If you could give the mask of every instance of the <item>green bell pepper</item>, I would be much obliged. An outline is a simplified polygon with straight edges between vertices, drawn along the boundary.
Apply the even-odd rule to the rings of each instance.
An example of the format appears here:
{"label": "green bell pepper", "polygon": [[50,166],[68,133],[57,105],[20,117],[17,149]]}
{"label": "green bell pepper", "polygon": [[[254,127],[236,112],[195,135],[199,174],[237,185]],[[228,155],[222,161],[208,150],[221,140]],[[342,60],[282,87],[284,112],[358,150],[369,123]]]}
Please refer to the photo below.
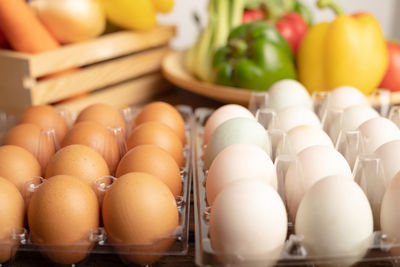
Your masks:
{"label": "green bell pepper", "polygon": [[231,31],[228,38],[228,45],[222,47],[215,52],[213,59],[213,65],[217,84],[255,90],[267,90],[275,82],[282,79],[296,79],[296,72],[293,54],[288,44],[271,23],[260,21],[241,25]]}

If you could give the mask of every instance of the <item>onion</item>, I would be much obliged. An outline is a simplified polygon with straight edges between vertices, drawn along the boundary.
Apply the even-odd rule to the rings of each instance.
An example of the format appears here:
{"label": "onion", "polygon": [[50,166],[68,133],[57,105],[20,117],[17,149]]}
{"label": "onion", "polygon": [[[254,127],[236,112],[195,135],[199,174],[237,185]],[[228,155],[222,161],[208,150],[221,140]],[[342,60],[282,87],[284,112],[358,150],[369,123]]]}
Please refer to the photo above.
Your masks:
{"label": "onion", "polygon": [[104,31],[106,22],[105,13],[99,1],[97,0],[31,0],[30,4],[41,21],[49,31],[59,42],[63,44],[79,42],[94,38],[99,35]]}

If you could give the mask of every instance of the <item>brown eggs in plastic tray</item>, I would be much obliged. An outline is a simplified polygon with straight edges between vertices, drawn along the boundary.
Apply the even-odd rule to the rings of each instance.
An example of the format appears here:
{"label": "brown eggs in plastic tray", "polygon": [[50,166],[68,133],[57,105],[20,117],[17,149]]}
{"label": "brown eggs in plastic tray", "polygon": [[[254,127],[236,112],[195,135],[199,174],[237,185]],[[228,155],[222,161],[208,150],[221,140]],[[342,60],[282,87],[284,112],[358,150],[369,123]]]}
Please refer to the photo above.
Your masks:
{"label": "brown eggs in plastic tray", "polygon": [[[187,254],[189,246],[188,241],[191,181],[191,129],[193,121],[192,108],[184,105],[172,106],[163,102],[182,120],[182,130],[186,141],[180,144],[181,161],[178,165],[175,158],[162,146],[169,142],[152,144],[148,143],[153,140],[145,140],[128,147],[125,140],[137,127],[133,128],[136,116],[142,111],[144,107],[128,107],[115,109],[126,124],[125,128],[116,125],[105,126],[107,137],[114,139],[104,139],[97,133],[87,133],[83,124],[94,124],[100,129],[103,125],[86,121],[91,115],[80,116],[64,110],[56,111],[66,120],[68,141],[58,140],[54,129],[41,130],[32,150],[36,149],[37,154],[32,154],[37,160],[38,173],[24,180],[20,190],[26,212],[26,219],[13,227],[0,223],[7,230],[1,231],[0,250],[0,264],[18,262],[19,252],[42,253],[44,264],[48,261],[58,264],[74,264],[84,261],[89,255],[104,254],[118,254],[123,263],[152,264],[164,256],[173,255],[177,256]],[[139,164],[118,170],[119,161],[133,149],[151,154],[139,154],[143,163],[145,155],[154,155],[147,161],[147,167]],[[3,133],[5,137],[9,131],[19,120],[4,113]],[[145,172],[147,170],[162,174],[168,170],[169,166],[174,166],[173,176],[163,177]],[[109,147],[115,147],[118,162],[112,167],[113,160],[106,160],[113,150]],[[77,133],[68,137],[74,125],[80,125],[84,134]],[[47,143],[53,153],[49,156],[39,150]],[[177,179],[174,192],[168,183],[168,179]],[[112,115],[110,111],[99,117],[107,120],[107,115]],[[91,136],[95,141],[85,140]],[[38,164],[46,161],[48,166]],[[117,123],[115,118],[108,122]],[[18,135],[24,137],[23,130]],[[152,165],[155,170],[148,170]],[[1,170],[8,166],[1,166]]]}

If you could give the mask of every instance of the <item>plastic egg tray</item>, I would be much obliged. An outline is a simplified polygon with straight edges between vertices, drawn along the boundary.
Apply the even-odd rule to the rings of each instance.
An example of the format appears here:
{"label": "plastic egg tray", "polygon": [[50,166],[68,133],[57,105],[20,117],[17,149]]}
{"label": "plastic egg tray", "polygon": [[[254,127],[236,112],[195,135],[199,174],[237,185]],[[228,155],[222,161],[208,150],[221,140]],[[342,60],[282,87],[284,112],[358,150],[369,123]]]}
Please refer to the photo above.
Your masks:
{"label": "plastic egg tray", "polygon": [[[192,157],[195,230],[195,263],[199,266],[223,266],[218,260],[215,252],[212,247],[209,234],[209,221],[211,208],[206,201],[206,181],[207,171],[203,169],[204,164],[203,159],[204,153],[203,136],[205,123],[214,110],[207,108],[197,108],[194,113],[194,122],[192,138],[193,155]],[[289,221],[287,237],[279,259],[275,265],[280,266],[300,266],[322,264],[335,264],[344,260],[351,255],[339,255],[335,258],[329,257],[313,257],[308,254],[300,236],[295,236],[293,223]],[[398,258],[392,255],[389,250],[394,247],[400,247],[400,243],[392,238],[381,233],[379,229],[374,229],[367,252],[357,264],[373,266],[377,263],[390,266],[398,264]],[[362,179],[369,181],[379,178],[382,174],[382,169],[378,159],[373,155],[365,155],[361,150],[357,150],[361,145],[350,140],[344,141],[344,146],[353,150],[351,158],[355,160],[353,171],[354,180],[359,183]],[[272,145],[272,159],[276,158],[275,163],[278,179],[278,192],[284,200],[283,180],[289,164],[294,161],[293,156],[283,155],[278,155],[275,143],[281,141],[285,134],[272,130],[269,134]],[[399,107],[390,105],[390,93],[382,91],[373,96],[374,102],[370,105],[375,108],[381,116],[388,118],[399,126],[400,118]],[[265,102],[268,98],[267,93],[254,93],[251,98],[248,109],[254,114],[265,107]],[[323,111],[322,104],[328,93],[320,93],[313,96],[314,111],[321,118],[330,111]],[[267,106],[265,115],[256,117],[263,126],[267,128],[273,116]],[[259,266],[263,266],[262,261]],[[358,142],[362,142],[361,138]]]}
{"label": "plastic egg tray", "polygon": [[[184,119],[187,142],[184,148],[184,155],[185,161],[184,166],[180,168],[182,184],[182,195],[175,197],[179,215],[179,224],[172,235],[160,237],[153,243],[140,245],[122,244],[114,244],[107,238],[107,234],[100,220],[100,227],[90,231],[85,239],[72,246],[41,245],[40,250],[35,244],[30,235],[28,227],[17,229],[13,229],[7,240],[0,240],[0,252],[13,254],[17,252],[5,265],[13,265],[14,262],[18,262],[19,255],[28,252],[30,253],[42,251],[61,252],[72,253],[87,253],[88,255],[83,262],[85,262],[90,255],[103,254],[113,254],[146,255],[177,256],[187,254],[189,247],[188,241],[189,227],[190,200],[192,177],[191,157],[192,151],[192,137],[193,111],[191,107],[184,105],[177,105],[176,108],[180,113]],[[97,190],[97,194],[100,205],[106,191],[111,187],[116,178],[112,176],[107,176],[97,179],[95,182]],[[38,177],[29,181],[26,185],[26,190],[23,196],[26,203],[34,192],[46,180],[40,177]],[[175,239],[174,243],[162,255],[158,252],[152,251],[152,246],[156,243],[171,238]],[[8,122],[2,124],[4,134],[17,120],[13,117],[8,117],[5,113],[3,122]],[[140,111],[141,107],[129,107],[129,110],[122,110],[123,113],[128,112],[131,117],[125,117],[128,123],[133,121],[134,116]],[[129,247],[129,251],[119,252],[117,250],[118,246],[125,247]],[[54,264],[45,256],[43,256],[43,263]],[[125,258],[121,256],[121,263],[130,264]],[[73,122],[74,114],[67,114],[69,119]],[[10,243],[13,244],[10,249]]]}

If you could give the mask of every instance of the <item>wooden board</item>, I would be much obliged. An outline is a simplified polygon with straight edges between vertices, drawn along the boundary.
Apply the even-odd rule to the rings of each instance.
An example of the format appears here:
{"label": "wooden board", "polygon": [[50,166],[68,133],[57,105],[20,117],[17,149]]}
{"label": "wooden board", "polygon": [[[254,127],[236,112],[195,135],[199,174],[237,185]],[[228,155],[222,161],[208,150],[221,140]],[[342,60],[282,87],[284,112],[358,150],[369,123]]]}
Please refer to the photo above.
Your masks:
{"label": "wooden board", "polygon": [[38,82],[32,89],[32,104],[35,105],[46,103],[51,103],[79,93],[91,91],[146,74],[156,72],[161,69],[161,62],[163,57],[170,49],[166,46],[123,57],[111,61],[107,61],[87,67],[64,76]]}
{"label": "wooden board", "polygon": [[92,104],[99,103],[111,104],[115,106],[123,107],[143,102],[166,90],[170,89],[172,85],[166,81],[160,73],[154,73],[135,79],[102,90],[96,91],[87,96],[56,105],[59,108],[78,112],[87,106]]}

